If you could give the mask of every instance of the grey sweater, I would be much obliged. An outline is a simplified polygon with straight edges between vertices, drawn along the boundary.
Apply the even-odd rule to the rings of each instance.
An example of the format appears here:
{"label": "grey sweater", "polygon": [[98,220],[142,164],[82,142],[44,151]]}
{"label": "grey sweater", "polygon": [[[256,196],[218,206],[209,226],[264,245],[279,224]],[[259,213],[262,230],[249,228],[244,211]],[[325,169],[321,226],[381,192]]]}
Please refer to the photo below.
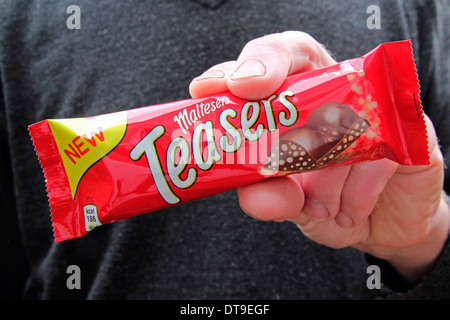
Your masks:
{"label": "grey sweater", "polygon": [[[426,112],[434,122],[447,163],[450,155],[449,142],[450,99],[449,84],[449,4],[448,0],[432,1],[319,0],[313,1],[246,0],[170,0],[164,1],[84,0],[0,0],[0,195],[3,221],[1,233],[2,258],[2,295],[6,298],[43,299],[306,299],[450,298],[450,246],[446,246],[433,270],[419,284],[408,284],[386,263],[350,248],[335,250],[311,242],[291,223],[260,222],[247,216],[239,208],[235,190],[157,212],[153,212],[100,227],[81,238],[54,243],[43,176],[27,132],[27,125],[48,118],[82,117],[188,98],[189,81],[216,63],[235,59],[247,41],[266,34],[290,30],[303,30],[328,47],[338,61],[363,55],[382,42],[412,39],[421,81],[422,99]],[[368,264],[381,266],[382,289],[369,289],[366,284]],[[67,288],[67,267],[77,265],[81,272],[81,289]],[[71,4],[81,8],[81,29],[68,29],[67,21],[71,14],[65,11]],[[369,29],[367,8],[374,3],[380,7],[381,29]],[[450,187],[447,170],[445,189]]]}

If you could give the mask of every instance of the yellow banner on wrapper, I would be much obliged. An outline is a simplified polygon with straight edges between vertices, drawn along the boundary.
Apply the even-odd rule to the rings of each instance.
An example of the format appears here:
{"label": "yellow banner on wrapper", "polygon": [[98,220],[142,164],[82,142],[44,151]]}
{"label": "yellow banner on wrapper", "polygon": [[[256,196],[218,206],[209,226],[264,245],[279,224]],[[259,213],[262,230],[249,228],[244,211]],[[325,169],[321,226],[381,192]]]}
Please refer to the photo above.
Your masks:
{"label": "yellow banner on wrapper", "polygon": [[53,134],[62,159],[69,182],[73,199],[78,185],[82,177],[89,168],[96,163],[115,148],[120,142],[125,135],[127,124],[127,117],[125,112],[118,112],[94,117],[82,118],[62,119],[48,120],[48,122]]}

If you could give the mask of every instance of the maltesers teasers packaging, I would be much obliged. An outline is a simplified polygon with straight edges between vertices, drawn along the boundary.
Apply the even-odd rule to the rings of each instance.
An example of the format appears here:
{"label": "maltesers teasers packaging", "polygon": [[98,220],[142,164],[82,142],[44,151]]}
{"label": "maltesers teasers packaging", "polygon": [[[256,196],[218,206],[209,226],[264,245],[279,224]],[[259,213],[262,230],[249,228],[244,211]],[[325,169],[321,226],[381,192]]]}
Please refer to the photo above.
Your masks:
{"label": "maltesers teasers packaging", "polygon": [[332,66],[288,77],[278,91],[259,101],[245,101],[227,92],[210,97],[180,101],[84,118],[44,120],[29,126],[29,131],[46,180],[55,240],[60,241],[82,236],[97,226],[191,201],[276,176],[299,173],[329,167],[387,158],[404,165],[429,165],[427,133],[419,95],[419,87],[410,40],[382,44],[362,57],[344,61]]}

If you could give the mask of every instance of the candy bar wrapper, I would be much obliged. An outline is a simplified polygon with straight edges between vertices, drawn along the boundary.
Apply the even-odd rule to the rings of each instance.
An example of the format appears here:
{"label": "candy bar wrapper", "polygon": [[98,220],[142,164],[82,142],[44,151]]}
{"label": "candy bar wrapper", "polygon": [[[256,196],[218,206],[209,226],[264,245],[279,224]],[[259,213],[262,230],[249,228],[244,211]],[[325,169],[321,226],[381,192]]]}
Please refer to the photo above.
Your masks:
{"label": "candy bar wrapper", "polygon": [[226,92],[210,97],[180,101],[90,117],[41,121],[29,126],[29,131],[46,180],[55,241],[60,241],[82,236],[98,226],[205,197],[273,177],[387,158],[404,165],[425,165],[429,163],[427,133],[419,95],[419,87],[410,40],[382,44],[362,57],[344,61],[332,66],[288,77],[278,91],[259,101],[246,101]]}

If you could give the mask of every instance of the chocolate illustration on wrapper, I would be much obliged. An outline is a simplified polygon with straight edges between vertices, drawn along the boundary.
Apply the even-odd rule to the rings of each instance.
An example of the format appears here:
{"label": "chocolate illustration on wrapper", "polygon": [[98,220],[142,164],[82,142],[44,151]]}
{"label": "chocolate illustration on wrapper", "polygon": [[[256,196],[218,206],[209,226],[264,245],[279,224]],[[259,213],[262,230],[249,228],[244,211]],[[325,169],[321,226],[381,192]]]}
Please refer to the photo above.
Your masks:
{"label": "chocolate illustration on wrapper", "polygon": [[336,102],[328,102],[316,108],[310,115],[307,122],[303,127],[291,129],[285,132],[276,140],[272,146],[265,165],[266,170],[285,172],[304,172],[320,168],[330,161],[336,158],[358,139],[370,126],[369,122],[355,113],[352,108],[345,104]]}

